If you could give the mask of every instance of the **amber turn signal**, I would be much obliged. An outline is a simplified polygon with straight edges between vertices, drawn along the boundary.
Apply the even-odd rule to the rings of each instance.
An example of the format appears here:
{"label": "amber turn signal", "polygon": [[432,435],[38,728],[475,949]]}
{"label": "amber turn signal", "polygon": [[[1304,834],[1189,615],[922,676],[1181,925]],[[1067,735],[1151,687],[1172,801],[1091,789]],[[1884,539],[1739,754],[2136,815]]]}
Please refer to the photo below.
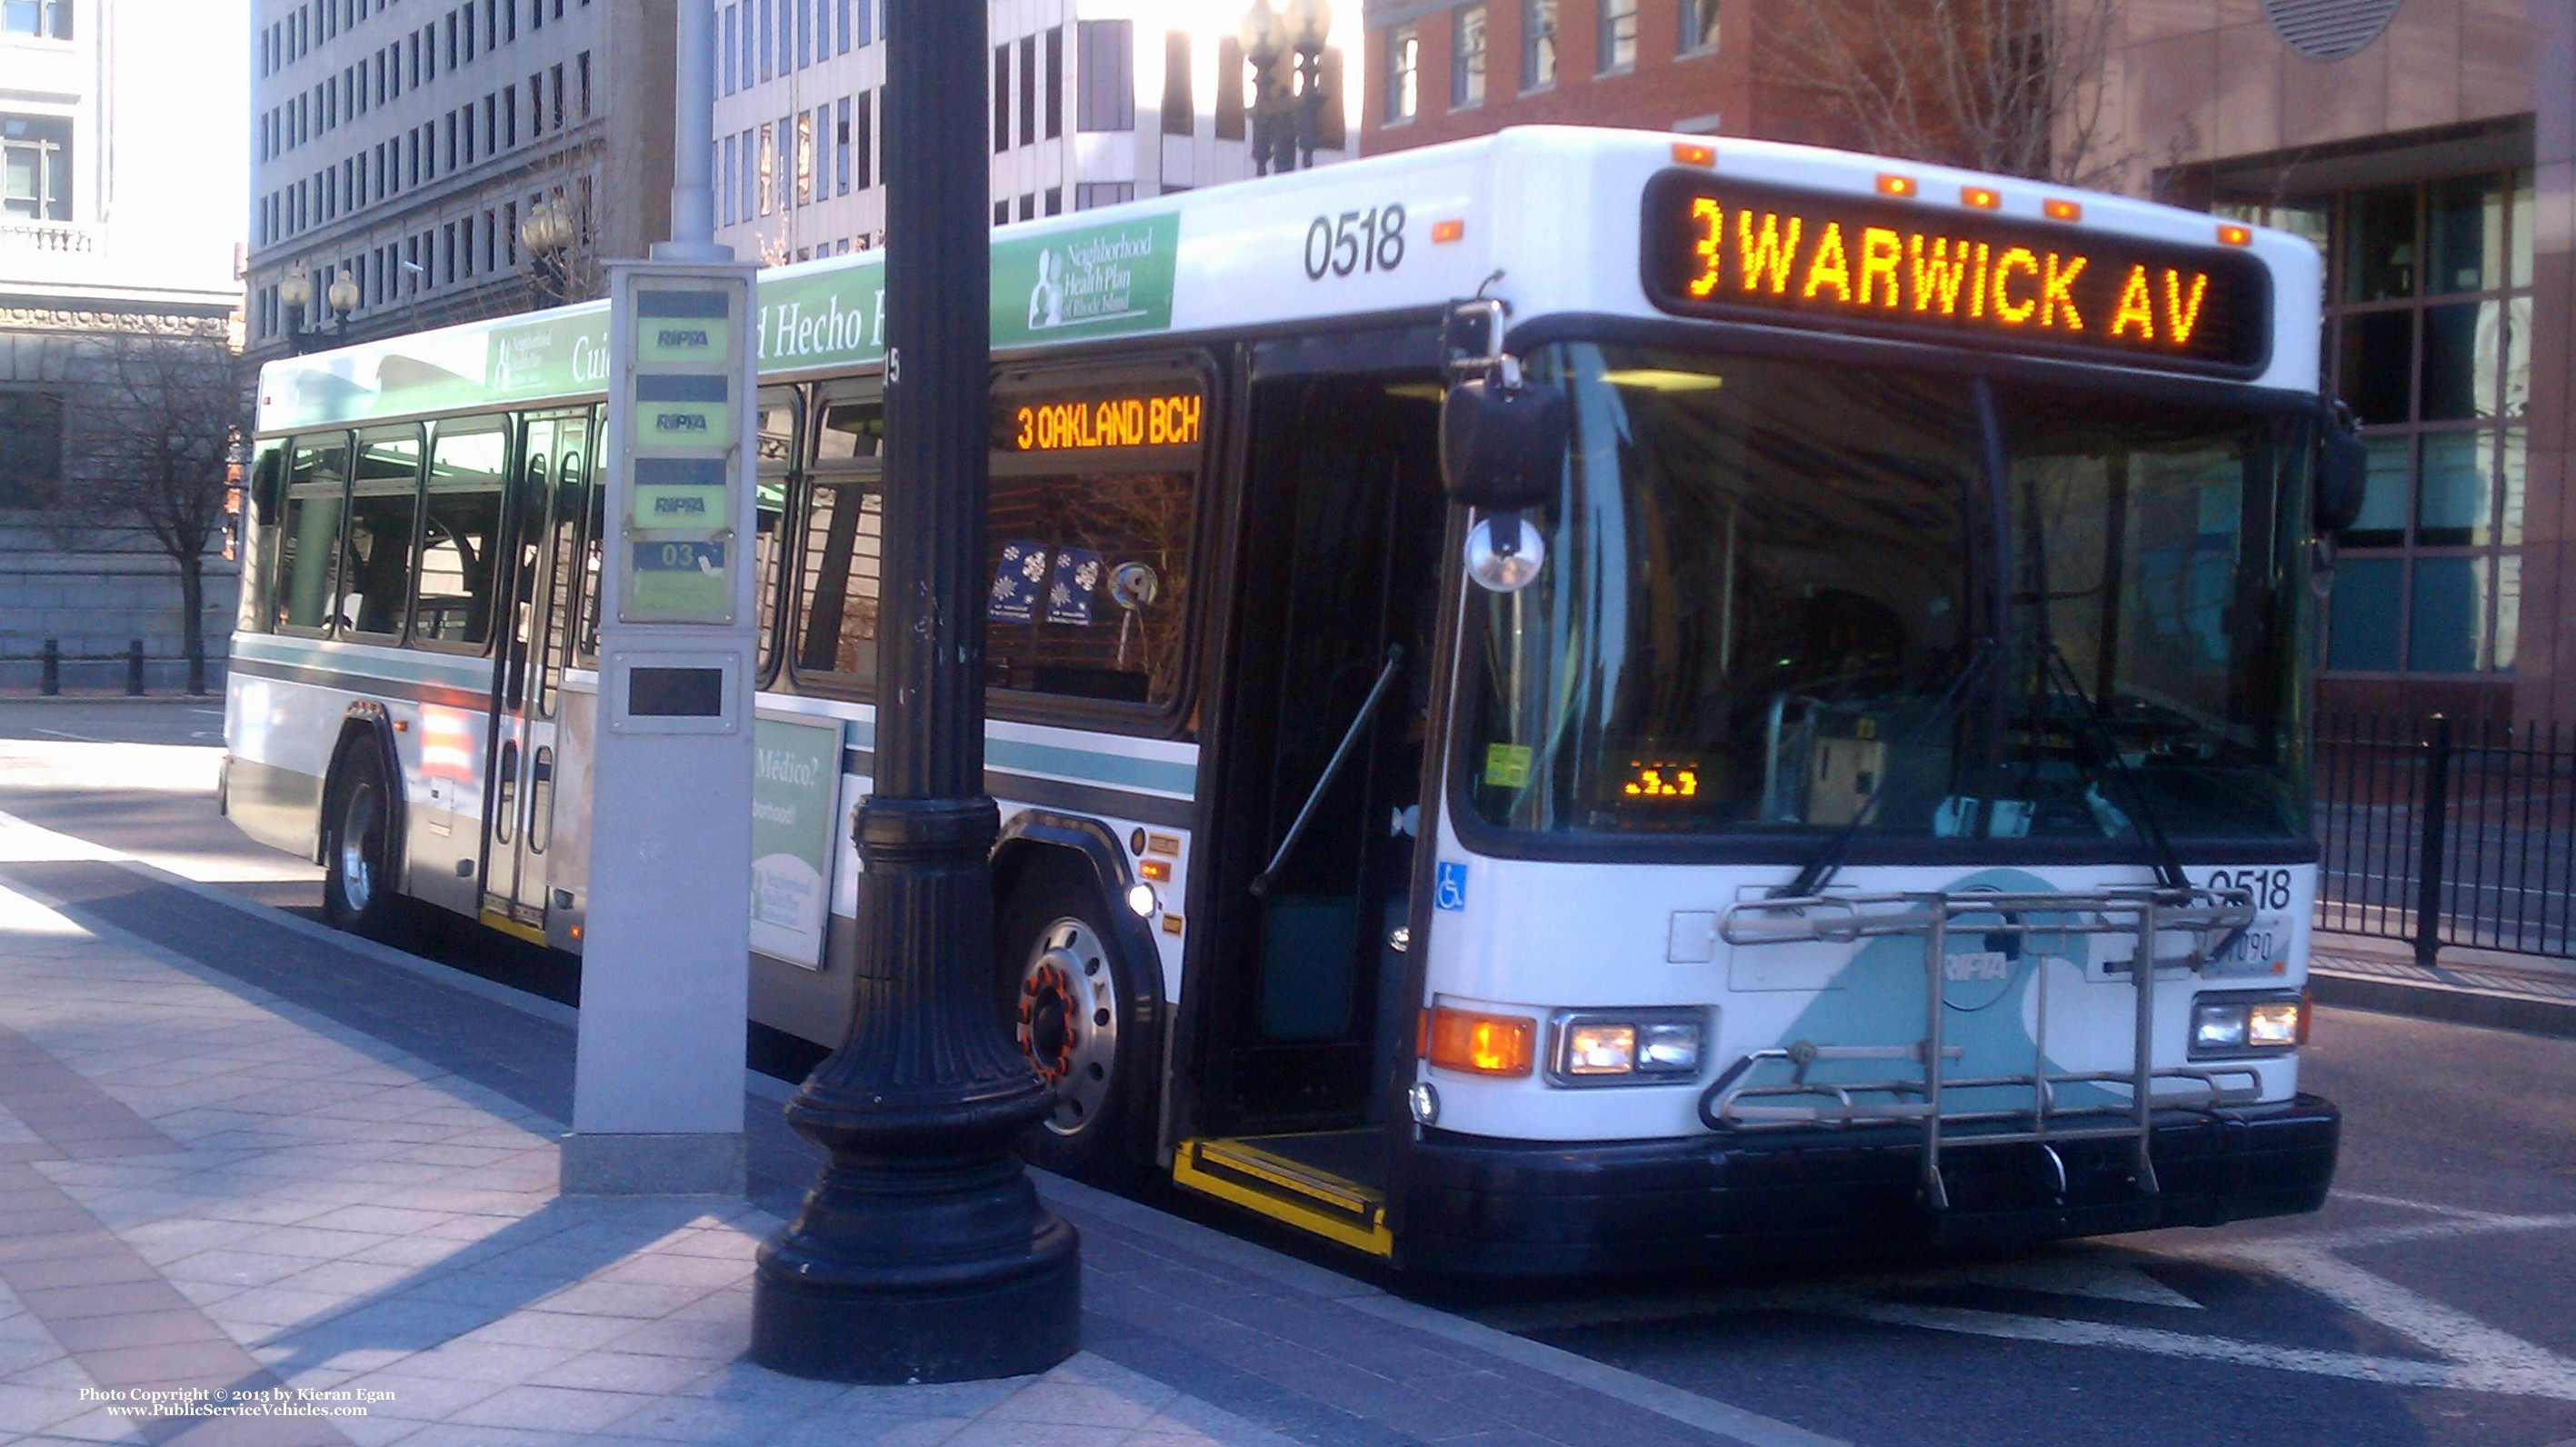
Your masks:
{"label": "amber turn signal", "polygon": [[1494,1076],[1527,1076],[1532,1072],[1537,1021],[1530,1018],[1435,1007],[1427,1013],[1426,1054],[1431,1064],[1440,1068]]}

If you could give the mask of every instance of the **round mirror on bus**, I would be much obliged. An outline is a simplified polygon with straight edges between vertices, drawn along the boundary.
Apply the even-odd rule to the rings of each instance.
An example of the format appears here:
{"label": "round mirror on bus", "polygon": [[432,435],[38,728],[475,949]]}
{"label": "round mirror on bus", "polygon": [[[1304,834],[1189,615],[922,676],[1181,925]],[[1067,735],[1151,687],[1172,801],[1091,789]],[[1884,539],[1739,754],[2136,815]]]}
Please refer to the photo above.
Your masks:
{"label": "round mirror on bus", "polygon": [[1112,600],[1121,608],[1130,612],[1138,611],[1154,603],[1159,593],[1159,579],[1154,569],[1143,562],[1129,561],[1118,564],[1112,571],[1109,580],[1109,589]]}
{"label": "round mirror on bus", "polygon": [[1468,575],[1480,588],[1499,593],[1516,593],[1537,579],[1545,563],[1545,544],[1537,528],[1522,514],[1516,512],[1489,516],[1478,521],[1467,538],[1465,559]]}

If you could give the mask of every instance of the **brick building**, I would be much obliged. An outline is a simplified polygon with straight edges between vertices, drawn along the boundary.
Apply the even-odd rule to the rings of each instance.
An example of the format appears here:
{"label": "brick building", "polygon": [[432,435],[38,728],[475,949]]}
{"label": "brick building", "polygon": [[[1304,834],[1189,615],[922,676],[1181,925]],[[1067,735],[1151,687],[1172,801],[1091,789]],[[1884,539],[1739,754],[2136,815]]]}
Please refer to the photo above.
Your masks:
{"label": "brick building", "polygon": [[[2123,188],[2308,234],[2328,256],[2327,376],[2362,415],[2373,461],[2363,517],[2344,547],[2321,643],[2323,707],[2576,722],[2576,460],[2569,429],[2576,398],[2576,0],[2114,0],[2102,73],[2108,134],[2101,149],[2123,161]],[[1528,123],[1586,123],[1831,143],[1841,130],[1821,98],[1755,63],[1780,36],[1784,0],[1553,0],[1371,0],[1365,12],[1369,77],[1361,147],[1373,154]]]}

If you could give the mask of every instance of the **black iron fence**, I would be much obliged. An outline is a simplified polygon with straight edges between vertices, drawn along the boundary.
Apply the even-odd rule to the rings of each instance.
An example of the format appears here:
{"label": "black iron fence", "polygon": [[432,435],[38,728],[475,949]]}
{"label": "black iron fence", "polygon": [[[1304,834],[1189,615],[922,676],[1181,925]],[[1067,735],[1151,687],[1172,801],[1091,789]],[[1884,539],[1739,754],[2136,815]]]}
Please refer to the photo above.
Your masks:
{"label": "black iron fence", "polygon": [[2320,719],[2317,736],[2315,825],[2323,847],[2316,921],[2322,929],[2387,937],[2412,942],[2419,962],[2429,965],[2443,944],[2560,956],[2576,954],[2576,731],[2554,726],[2330,714]]}

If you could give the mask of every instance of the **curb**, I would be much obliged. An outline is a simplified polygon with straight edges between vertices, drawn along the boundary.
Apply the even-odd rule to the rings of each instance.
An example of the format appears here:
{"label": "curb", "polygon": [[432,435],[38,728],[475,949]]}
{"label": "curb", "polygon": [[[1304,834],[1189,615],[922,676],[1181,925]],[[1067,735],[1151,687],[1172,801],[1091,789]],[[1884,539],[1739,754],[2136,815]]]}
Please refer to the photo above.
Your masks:
{"label": "curb", "polygon": [[2576,1002],[2545,999],[2466,989],[2448,985],[2340,972],[2312,965],[2308,977],[2314,1000],[2325,1005],[2557,1037],[2576,1038]]}

